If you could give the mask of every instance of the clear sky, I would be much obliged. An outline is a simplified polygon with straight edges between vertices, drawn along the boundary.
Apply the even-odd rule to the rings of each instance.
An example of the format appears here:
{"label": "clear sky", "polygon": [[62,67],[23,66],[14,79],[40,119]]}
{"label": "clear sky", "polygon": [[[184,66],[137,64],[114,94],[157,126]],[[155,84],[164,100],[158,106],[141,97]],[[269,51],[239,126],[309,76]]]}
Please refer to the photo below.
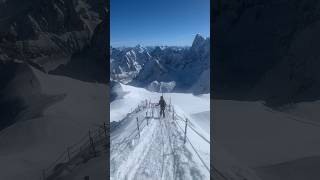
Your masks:
{"label": "clear sky", "polygon": [[194,36],[198,33],[208,38],[210,34],[210,0],[110,0],[110,11],[111,45],[116,47],[119,46],[134,46],[138,44],[146,46],[162,45],[175,46],[191,46]]}

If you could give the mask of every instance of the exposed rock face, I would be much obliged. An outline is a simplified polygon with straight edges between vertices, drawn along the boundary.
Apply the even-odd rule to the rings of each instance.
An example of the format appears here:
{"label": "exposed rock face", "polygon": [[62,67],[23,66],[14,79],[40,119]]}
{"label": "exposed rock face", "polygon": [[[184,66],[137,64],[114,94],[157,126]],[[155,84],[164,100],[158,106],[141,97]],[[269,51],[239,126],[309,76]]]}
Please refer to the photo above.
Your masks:
{"label": "exposed rock face", "polygon": [[112,79],[126,83],[131,81],[140,71],[145,64],[146,63],[151,60],[151,57],[147,49],[139,45],[135,46],[137,47],[131,48],[118,49],[116,48],[111,48],[110,67],[110,71],[111,77]]}
{"label": "exposed rock face", "polygon": [[[262,99],[274,105],[279,105],[287,103],[291,101],[300,101],[309,99],[320,98],[314,92],[319,91],[318,75],[311,66],[315,66],[319,67],[316,61],[318,52],[311,50],[318,46],[319,41],[312,41],[307,32],[315,35],[320,17],[319,11],[320,5],[318,1],[300,1],[296,0],[292,1],[267,1],[263,0],[257,1],[249,1],[245,0],[237,1],[234,0],[230,1],[219,1],[214,5],[213,18],[215,37],[213,43],[214,49],[213,82],[214,98],[255,100]],[[302,47],[307,44],[307,47]]]}
{"label": "exposed rock face", "polygon": [[6,96],[7,90],[6,92],[6,88],[10,82],[14,79],[15,74],[20,64],[16,63],[12,61],[4,62],[5,61],[0,61],[0,109],[1,117],[2,117],[0,121],[0,130],[8,126],[13,123],[17,113],[21,111],[23,109],[23,105],[21,101],[22,100],[14,99],[14,98],[10,100],[11,99]]}
{"label": "exposed rock face", "polygon": [[272,69],[267,72],[261,80],[255,87],[253,92],[254,92],[266,99],[270,105],[278,105],[303,101],[313,101],[320,98],[320,74],[319,70],[320,66],[320,55],[319,48],[320,34],[319,36],[320,28],[320,21],[319,21],[297,33],[291,43],[287,55],[283,57],[283,60],[276,64]]}
{"label": "exposed rock face", "polygon": [[154,81],[150,83],[147,87],[148,90],[155,92],[164,92],[162,93],[172,92],[175,87],[176,83],[174,81],[172,82],[161,82],[159,83],[158,81]]}
{"label": "exposed rock face", "polygon": [[64,65],[60,65],[58,68],[50,73],[64,75],[78,79],[91,82],[98,82],[107,83],[109,80],[109,71],[108,73],[109,66],[107,58],[109,57],[108,45],[109,31],[107,27],[107,22],[105,18],[96,28],[92,37],[90,45],[78,53],[74,54],[71,59],[68,63]]}
{"label": "exposed rock face", "polygon": [[96,0],[95,1],[73,0],[32,0],[22,2],[18,0],[8,0],[0,4],[0,50],[11,59],[18,59],[35,63],[42,67],[46,71],[51,71],[61,64],[67,63],[74,54],[81,51],[89,45],[96,26],[100,23],[104,15],[105,4]]}
{"label": "exposed rock face", "polygon": [[[186,49],[182,48],[183,49],[168,48],[161,50],[160,48],[156,48],[152,54],[156,56],[154,60],[149,62],[148,63],[134,80],[138,84],[149,84],[153,81],[156,80],[160,82],[169,82],[174,81],[176,85],[173,91],[186,92],[209,93],[210,81],[209,76],[200,76],[205,71],[210,72],[210,42],[209,38],[205,39],[199,35],[196,35],[195,39],[191,47]],[[195,89],[201,86],[208,87],[206,88],[200,88],[203,90]],[[196,83],[200,86],[192,86]],[[202,80],[199,78],[203,78]],[[210,73],[206,74],[209,75]]]}

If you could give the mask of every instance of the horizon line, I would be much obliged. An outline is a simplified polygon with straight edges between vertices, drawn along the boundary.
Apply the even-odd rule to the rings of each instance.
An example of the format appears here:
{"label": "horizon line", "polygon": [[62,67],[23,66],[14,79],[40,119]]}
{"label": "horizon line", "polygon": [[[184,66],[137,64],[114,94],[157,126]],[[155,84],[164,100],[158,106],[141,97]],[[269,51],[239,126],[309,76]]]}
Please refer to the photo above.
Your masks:
{"label": "horizon line", "polygon": [[[150,47],[160,46],[177,47],[183,47],[192,46],[192,44],[196,36],[199,35],[205,39],[210,38],[210,34],[206,36],[200,33],[196,33],[192,35],[194,37],[191,42],[189,45],[189,43],[184,45],[180,45],[176,44],[172,45],[160,44],[146,44],[148,43],[144,44],[143,42],[134,41],[120,42],[111,42],[110,40],[110,46],[117,47],[134,47],[140,45],[144,47],[152,46]],[[135,44],[133,45],[124,45],[126,44]],[[122,44],[120,45],[113,45],[115,44]],[[169,42],[168,44],[170,44]]]}
{"label": "horizon line", "polygon": [[148,47],[190,47],[193,45],[144,45],[140,44],[132,45],[114,45],[110,44],[110,47],[119,47],[128,48],[132,48],[137,46]]}

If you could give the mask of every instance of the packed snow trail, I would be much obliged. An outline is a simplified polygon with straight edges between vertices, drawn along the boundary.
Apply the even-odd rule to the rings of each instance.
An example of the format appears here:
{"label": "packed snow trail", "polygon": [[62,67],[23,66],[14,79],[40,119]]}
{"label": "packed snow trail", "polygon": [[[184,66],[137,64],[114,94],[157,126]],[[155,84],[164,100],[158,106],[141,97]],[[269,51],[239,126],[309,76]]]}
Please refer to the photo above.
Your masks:
{"label": "packed snow trail", "polygon": [[[115,179],[120,180],[125,179],[132,180],[136,179],[142,180],[146,179],[163,180],[177,179],[192,180],[210,179],[209,173],[194,160],[195,157],[184,144],[184,133],[177,127],[177,123],[171,118],[171,113],[166,110],[166,118],[159,118],[159,110],[150,106],[143,106],[141,105],[130,113],[121,121],[112,128],[111,129],[111,142],[110,169],[111,179]],[[137,125],[139,124],[140,136],[138,130]],[[137,124],[137,117],[139,123]]]}

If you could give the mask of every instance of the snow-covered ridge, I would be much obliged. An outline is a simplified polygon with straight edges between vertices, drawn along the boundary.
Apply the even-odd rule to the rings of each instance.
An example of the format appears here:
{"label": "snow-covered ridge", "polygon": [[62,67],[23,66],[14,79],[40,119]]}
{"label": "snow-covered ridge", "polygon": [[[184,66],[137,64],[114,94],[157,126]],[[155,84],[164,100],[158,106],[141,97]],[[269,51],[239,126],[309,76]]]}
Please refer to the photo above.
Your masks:
{"label": "snow-covered ridge", "polygon": [[[183,136],[184,134],[182,128],[185,123],[181,114],[182,111],[170,104],[166,112],[166,118],[158,118],[159,114],[155,104],[147,100],[141,102],[138,106],[131,111],[122,119],[116,123],[114,121],[111,125],[111,133],[110,137],[111,141],[111,165],[110,169],[111,175],[111,179],[115,179],[119,180],[126,179],[174,179],[178,178],[189,179],[210,179],[209,165],[210,167],[210,148],[209,135],[190,120],[189,123],[189,131],[187,135],[189,138],[187,139],[188,143],[184,145]],[[194,134],[197,130],[200,134]],[[138,123],[139,129],[136,128]],[[190,157],[189,153],[193,156]],[[185,173],[180,173],[182,171]]]}
{"label": "snow-covered ridge", "polygon": [[[166,118],[159,118],[159,108],[152,105],[160,98],[161,93],[147,91],[146,89],[121,84],[123,91],[127,92],[122,98],[114,100],[110,105],[111,131],[110,137],[111,141],[111,165],[110,170],[112,179],[159,179],[169,180],[180,177],[182,179],[190,179],[205,180],[210,179],[210,175],[206,169],[206,166],[210,167],[210,140],[210,120],[210,98],[209,94],[199,96],[195,96],[189,93],[164,93],[163,96],[170,108],[166,112]],[[212,175],[216,180],[235,179],[259,180],[257,174],[244,163],[233,157],[220,141],[213,139],[215,157],[213,166],[214,170]],[[187,135],[188,139],[184,147],[184,131],[186,118],[188,120]],[[175,151],[175,158],[170,154],[172,146]],[[140,130],[140,139],[137,130],[137,117]],[[190,170],[193,167],[196,173],[191,177]],[[188,152],[192,156],[185,156],[184,152]],[[183,173],[174,173],[178,170],[185,172]],[[186,166],[181,164],[187,164]]]}

